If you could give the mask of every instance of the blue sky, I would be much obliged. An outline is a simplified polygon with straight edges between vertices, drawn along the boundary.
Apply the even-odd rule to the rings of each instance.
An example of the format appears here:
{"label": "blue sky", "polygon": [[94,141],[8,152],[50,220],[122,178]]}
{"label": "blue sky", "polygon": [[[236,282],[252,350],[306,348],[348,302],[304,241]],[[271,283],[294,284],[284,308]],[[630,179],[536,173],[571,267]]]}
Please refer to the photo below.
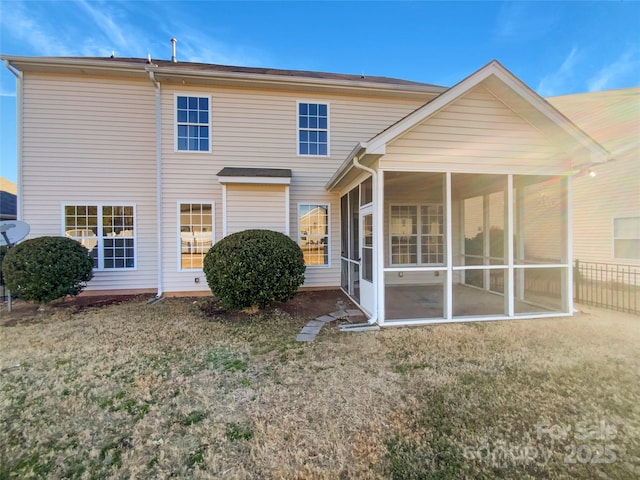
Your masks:
{"label": "blue sky", "polygon": [[[368,1],[352,2],[239,2],[51,1],[26,1],[0,0],[0,53],[10,55],[47,56],[109,56],[112,51],[119,57],[147,57],[169,60],[171,53],[170,37],[177,37],[177,60],[387,76],[451,86],[493,59],[497,59],[537,92],[547,96],[640,86],[640,2],[372,2]],[[3,66],[0,70],[1,132],[1,175],[15,182],[15,78]]]}

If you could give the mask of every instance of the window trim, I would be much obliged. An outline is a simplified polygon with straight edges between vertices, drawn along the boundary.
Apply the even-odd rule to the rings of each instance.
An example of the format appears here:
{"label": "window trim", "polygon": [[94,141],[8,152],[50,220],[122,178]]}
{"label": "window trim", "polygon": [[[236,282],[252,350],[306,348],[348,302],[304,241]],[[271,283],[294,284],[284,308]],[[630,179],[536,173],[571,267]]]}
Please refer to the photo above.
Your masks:
{"label": "window trim", "polygon": [[300,210],[301,206],[307,206],[311,205],[320,206],[327,206],[327,263],[320,265],[306,265],[306,268],[319,269],[331,268],[331,255],[332,251],[331,246],[332,241],[331,230],[331,205],[329,201],[303,201],[297,203],[297,219],[296,223],[297,235],[297,243],[301,248],[301,236],[300,223],[301,219]]}
{"label": "window trim", "polygon": [[176,217],[177,239],[176,246],[177,244],[177,272],[202,272],[204,268],[182,268],[181,253],[181,213],[180,206],[183,204],[210,204],[212,209],[212,230],[211,235],[212,247],[215,243],[216,233],[216,222],[215,201],[211,200],[199,200],[196,199],[192,200],[183,200],[177,201],[176,208]]}
{"label": "window trim", "polygon": [[134,254],[133,258],[134,262],[134,267],[112,268],[104,268],[104,235],[97,235],[98,266],[93,268],[93,271],[100,272],[126,272],[137,271],[138,267],[138,240],[137,235],[138,231],[137,216],[137,204],[134,202],[89,202],[80,200],[78,201],[70,201],[62,202],[61,207],[61,224],[62,236],[66,238],[74,238],[66,236],[66,207],[74,207],[83,206],[87,207],[94,206],[97,208],[98,225],[99,230],[103,228],[102,207],[133,207],[133,229],[134,233],[132,237],[134,242]]}
{"label": "window trim", "polygon": [[[388,206],[388,222],[389,226],[388,233],[388,264],[390,268],[401,267],[432,267],[441,268],[446,266],[446,250],[445,233],[437,235],[423,235],[421,232],[422,223],[421,214],[422,207],[437,206],[445,207],[443,203],[390,203]],[[392,207],[398,207],[402,207],[406,206],[411,207],[416,207],[416,234],[412,234],[416,239],[416,255],[417,263],[393,263],[393,246],[392,239],[394,235],[391,230],[392,211]],[[426,237],[433,236],[441,236],[443,239],[443,263],[426,263],[422,262],[422,236]],[[446,232],[445,224],[447,216],[443,215],[443,232]]]}
{"label": "window trim", "polygon": [[[296,137],[296,152],[298,157],[327,158],[331,156],[331,138],[330,134],[331,128],[331,107],[328,101],[300,99],[296,101],[295,119]],[[300,135],[301,127],[299,126],[300,118],[300,104],[307,104],[326,105],[327,109],[327,126],[326,130],[327,136],[327,155],[313,154],[302,154],[300,151]],[[325,130],[323,129],[313,129],[316,130]]]}
{"label": "window trim", "polygon": [[[209,93],[189,92],[174,92],[173,109],[174,151],[175,153],[198,154],[206,154],[212,152],[212,142],[213,138],[212,125],[212,114],[213,112],[212,97]],[[178,120],[177,116],[178,104],[177,106],[178,97],[183,97],[181,96],[203,98],[208,98],[209,104],[208,126],[209,130],[208,150],[178,150]]]}
{"label": "window trim", "polygon": [[629,215],[631,216],[627,216],[613,217],[612,220],[612,258],[616,260],[636,261],[640,261],[640,257],[638,258],[621,257],[616,255],[616,240],[635,240],[640,241],[640,237],[631,238],[629,237],[616,237],[616,220],[634,219],[638,219],[640,222],[640,216]]}

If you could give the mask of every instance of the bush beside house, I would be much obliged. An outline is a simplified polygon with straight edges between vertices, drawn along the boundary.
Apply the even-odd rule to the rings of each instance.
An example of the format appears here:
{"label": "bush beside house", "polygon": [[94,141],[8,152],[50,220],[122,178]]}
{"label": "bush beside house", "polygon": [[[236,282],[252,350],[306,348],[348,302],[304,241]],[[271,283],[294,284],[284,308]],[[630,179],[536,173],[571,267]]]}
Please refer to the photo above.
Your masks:
{"label": "bush beside house", "polygon": [[303,253],[298,245],[286,235],[274,231],[257,229],[238,232],[226,237],[214,245],[205,256],[203,269],[210,289],[224,307],[230,309],[240,309],[254,307],[264,308],[274,302],[290,300],[304,281],[305,268]]}
{"label": "bush beside house", "polygon": [[2,271],[7,287],[20,298],[31,302],[45,303],[61,298],[67,295],[78,295],[85,287],[87,282],[92,278],[93,262],[86,248],[74,240],[63,237],[48,237],[44,236],[25,241],[13,247],[7,251],[2,264]]}

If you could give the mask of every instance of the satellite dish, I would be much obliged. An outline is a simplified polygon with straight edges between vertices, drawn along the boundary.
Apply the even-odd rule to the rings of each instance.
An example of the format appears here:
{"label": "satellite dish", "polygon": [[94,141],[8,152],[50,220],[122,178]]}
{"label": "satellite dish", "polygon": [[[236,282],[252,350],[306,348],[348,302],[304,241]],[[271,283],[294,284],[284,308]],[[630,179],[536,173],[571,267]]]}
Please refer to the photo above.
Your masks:
{"label": "satellite dish", "polygon": [[6,220],[4,221],[0,221],[0,246],[11,246],[23,239],[27,236],[30,230],[30,226],[25,222],[14,220]]}

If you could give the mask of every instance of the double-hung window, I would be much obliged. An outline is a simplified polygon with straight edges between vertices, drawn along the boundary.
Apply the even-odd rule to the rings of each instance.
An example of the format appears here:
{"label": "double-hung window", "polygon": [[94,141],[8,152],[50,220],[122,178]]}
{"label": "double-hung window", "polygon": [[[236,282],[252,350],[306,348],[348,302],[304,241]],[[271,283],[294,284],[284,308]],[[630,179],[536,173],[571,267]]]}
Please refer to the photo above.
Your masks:
{"label": "double-hung window", "polygon": [[180,203],[179,208],[180,252],[180,270],[202,269],[204,257],[213,244],[213,203]]}
{"label": "double-hung window", "polygon": [[624,218],[615,218],[613,227],[614,235],[613,241],[614,243],[614,258],[623,259],[629,259],[636,260],[640,259],[640,217],[628,217]]}
{"label": "double-hung window", "polygon": [[206,152],[210,151],[210,124],[209,97],[190,96],[176,95],[176,147],[178,151],[195,151]]}
{"label": "double-hung window", "polygon": [[100,270],[134,269],[136,264],[135,215],[135,207],[131,205],[65,205],[64,210],[64,232],[66,236],[79,242],[88,249],[93,260],[95,269]]}
{"label": "double-hung window", "polygon": [[403,265],[407,264],[420,265],[439,265],[444,263],[444,213],[442,204],[432,204],[428,205],[391,205],[390,210],[390,231],[391,265]]}
{"label": "double-hung window", "polygon": [[301,204],[299,207],[299,243],[304,255],[305,264],[308,266],[325,266],[329,265],[329,207],[325,204]]}
{"label": "double-hung window", "polygon": [[302,103],[298,104],[298,155],[325,156],[329,156],[329,113],[328,104],[320,103]]}

